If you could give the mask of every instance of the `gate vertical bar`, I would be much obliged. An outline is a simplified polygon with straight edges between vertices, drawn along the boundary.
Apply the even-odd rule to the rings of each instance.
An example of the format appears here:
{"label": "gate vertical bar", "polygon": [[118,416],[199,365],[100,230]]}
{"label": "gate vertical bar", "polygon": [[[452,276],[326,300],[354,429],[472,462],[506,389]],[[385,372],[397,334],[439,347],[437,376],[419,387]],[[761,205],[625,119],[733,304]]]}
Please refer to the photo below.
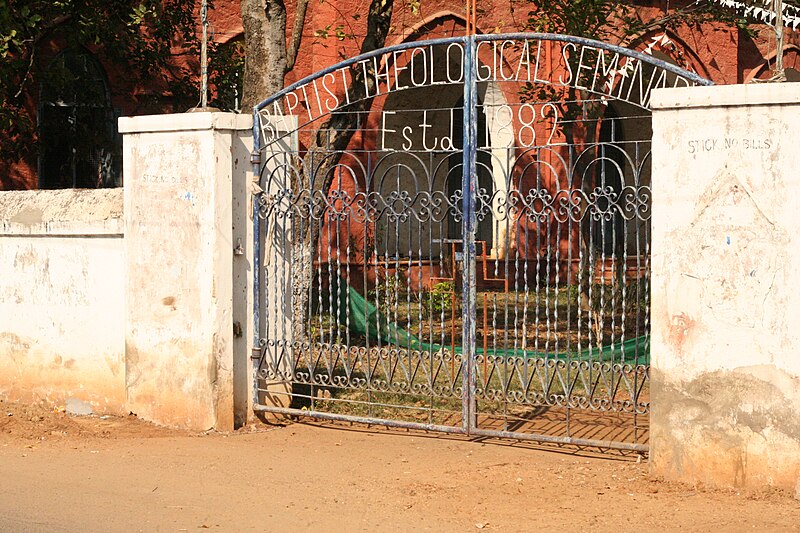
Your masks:
{"label": "gate vertical bar", "polygon": [[476,316],[475,231],[476,224],[475,209],[476,188],[477,128],[476,44],[474,36],[468,36],[465,41],[464,66],[464,87],[463,134],[462,200],[463,226],[462,289],[463,347],[462,354],[462,421],[464,429],[469,433],[475,426],[475,345],[476,339],[475,320]]}
{"label": "gate vertical bar", "polygon": [[[261,244],[261,226],[258,201],[254,192],[252,196],[253,229],[253,345],[251,350],[252,372],[252,383],[253,405],[259,405],[258,379],[259,363],[261,352],[260,340],[261,336],[260,319],[261,264],[260,258]],[[253,150],[251,154],[251,163],[253,167],[253,179],[257,184],[260,180],[261,168],[261,139],[259,127],[259,112],[254,108],[253,115]]]}

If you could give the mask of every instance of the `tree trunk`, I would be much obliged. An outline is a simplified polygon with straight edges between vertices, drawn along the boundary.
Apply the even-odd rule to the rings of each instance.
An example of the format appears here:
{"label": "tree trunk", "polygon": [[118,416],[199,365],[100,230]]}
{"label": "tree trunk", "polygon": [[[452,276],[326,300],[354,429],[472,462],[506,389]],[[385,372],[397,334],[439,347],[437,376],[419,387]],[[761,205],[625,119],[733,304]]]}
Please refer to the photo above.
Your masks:
{"label": "tree trunk", "polygon": [[[594,253],[591,242],[591,231],[590,206],[583,196],[587,199],[595,185],[592,177],[586,175],[593,158],[583,157],[575,161],[572,173],[571,187],[582,192],[578,218],[579,238],[579,279],[578,310],[592,314],[592,307],[590,297],[590,289],[594,275]],[[584,104],[585,96],[573,87],[569,87],[567,94],[567,102],[563,104],[562,113],[569,119],[564,127],[565,140],[574,153],[571,157],[578,158],[585,149],[596,150],[597,132],[597,124],[601,114],[600,105],[594,102]],[[578,120],[583,123],[583,136],[579,140],[575,127]]]}
{"label": "tree trunk", "polygon": [[287,68],[286,21],[286,9],[283,0],[241,0],[241,9],[243,26],[245,37],[245,61],[242,108],[248,110],[265,98],[282,89]]}
{"label": "tree trunk", "polygon": [[[364,98],[368,94],[375,94],[375,80],[373,63],[368,61],[366,69],[350,67],[351,82],[347,90],[353,103],[334,113],[318,130],[311,142],[303,163],[302,183],[293,184],[294,195],[307,195],[307,202],[312,203],[315,193],[327,195],[335,175],[334,171],[355,132],[359,127],[362,114],[371,108],[373,98]],[[309,302],[313,280],[313,264],[317,251],[321,227],[325,219],[316,220],[310,216],[298,225],[299,219],[295,218],[295,230],[293,236],[293,257],[294,261],[292,281],[293,289],[293,332],[295,345],[308,343],[308,333],[306,324],[310,311]],[[367,33],[362,44],[361,53],[366,53],[383,47],[389,32],[394,0],[372,0],[369,10]]]}

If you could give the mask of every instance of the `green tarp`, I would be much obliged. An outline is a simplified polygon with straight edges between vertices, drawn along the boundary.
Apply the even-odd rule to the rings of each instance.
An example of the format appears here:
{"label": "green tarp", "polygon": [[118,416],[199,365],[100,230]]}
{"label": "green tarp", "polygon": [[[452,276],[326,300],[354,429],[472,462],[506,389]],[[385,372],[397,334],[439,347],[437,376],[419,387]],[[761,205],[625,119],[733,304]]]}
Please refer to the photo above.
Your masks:
{"label": "green tarp", "polygon": [[[339,307],[330,310],[340,323],[349,328],[351,332],[362,335],[387,345],[394,345],[412,350],[436,352],[442,349],[442,345],[427,343],[392,322],[354,288],[344,283],[340,286],[347,287],[347,291],[340,291],[335,286],[330,289],[339,293]],[[636,364],[649,364],[650,346],[649,335],[644,335],[600,348],[595,347],[578,351],[540,352],[528,349],[487,349],[488,356],[559,359],[564,360],[597,361]],[[484,354],[483,347],[476,347],[476,354]],[[461,353],[463,348],[457,345],[454,352]],[[349,309],[349,316],[344,312],[338,310]]]}

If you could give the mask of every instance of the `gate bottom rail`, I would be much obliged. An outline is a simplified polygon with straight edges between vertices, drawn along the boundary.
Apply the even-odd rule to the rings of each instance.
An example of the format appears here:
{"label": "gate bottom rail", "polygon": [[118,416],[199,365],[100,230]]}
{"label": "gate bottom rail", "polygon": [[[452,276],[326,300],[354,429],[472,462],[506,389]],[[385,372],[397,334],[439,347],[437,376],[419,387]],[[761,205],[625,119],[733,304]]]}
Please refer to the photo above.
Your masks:
{"label": "gate bottom rail", "polygon": [[518,440],[561,445],[610,449],[642,453],[649,453],[649,445],[641,443],[631,443],[607,440],[566,437],[509,431],[484,429],[473,427],[469,428],[387,419],[339,414],[319,411],[282,407],[276,407],[259,404],[253,406],[254,412],[280,414],[293,416],[313,418],[323,420],[358,423],[368,425],[378,425],[397,428],[426,431],[475,437],[487,437]]}
{"label": "gate bottom rail", "polygon": [[398,420],[339,414],[312,410],[283,407],[274,407],[261,404],[257,404],[253,407],[256,412],[280,414],[315,418],[324,420],[350,422],[359,423],[367,425],[379,425],[404,429],[410,429],[443,433],[468,435],[469,434],[466,428],[457,426],[449,426],[434,424],[428,424],[417,422],[411,422]]}

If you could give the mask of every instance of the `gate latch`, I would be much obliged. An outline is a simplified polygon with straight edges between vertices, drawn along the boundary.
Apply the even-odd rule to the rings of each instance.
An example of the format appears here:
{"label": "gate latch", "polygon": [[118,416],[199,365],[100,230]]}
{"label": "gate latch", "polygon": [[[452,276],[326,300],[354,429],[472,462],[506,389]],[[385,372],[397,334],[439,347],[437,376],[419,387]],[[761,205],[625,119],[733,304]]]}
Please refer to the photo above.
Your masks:
{"label": "gate latch", "polygon": [[241,238],[237,238],[237,243],[234,249],[233,248],[233,253],[235,256],[239,256],[244,255],[245,252],[242,243]]}

